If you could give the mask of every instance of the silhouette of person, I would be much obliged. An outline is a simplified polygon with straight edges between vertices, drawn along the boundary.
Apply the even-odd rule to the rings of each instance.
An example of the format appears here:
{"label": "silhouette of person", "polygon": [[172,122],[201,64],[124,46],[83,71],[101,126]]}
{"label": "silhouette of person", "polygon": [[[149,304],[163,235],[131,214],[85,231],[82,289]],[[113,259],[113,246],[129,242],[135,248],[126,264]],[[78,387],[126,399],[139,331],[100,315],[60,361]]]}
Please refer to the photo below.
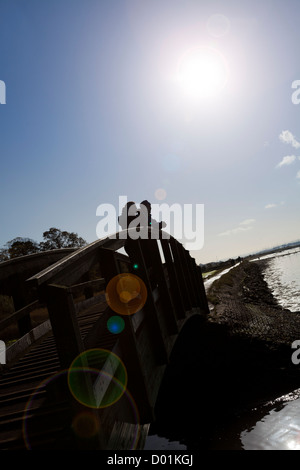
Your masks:
{"label": "silhouette of person", "polygon": [[118,218],[118,222],[122,229],[124,230],[130,227],[132,221],[136,219],[139,213],[136,206],[135,202],[131,201],[127,202],[125,206],[123,207],[121,215]]}
{"label": "silhouette of person", "polygon": [[166,227],[166,223],[162,221],[161,222],[157,222],[156,220],[152,218],[151,211],[151,205],[149,201],[145,200],[140,203],[141,210],[141,214],[144,213],[144,217],[142,219],[147,221],[147,225],[155,229],[161,230],[161,229]]}
{"label": "silhouette of person", "polygon": [[[133,222],[137,219],[139,215],[139,211],[137,209],[135,202],[129,200],[123,208],[121,214],[118,218],[118,222],[123,230],[130,228],[137,227]],[[136,244],[131,238],[128,234],[126,240],[124,244],[124,248],[129,257],[133,265],[136,261]]]}

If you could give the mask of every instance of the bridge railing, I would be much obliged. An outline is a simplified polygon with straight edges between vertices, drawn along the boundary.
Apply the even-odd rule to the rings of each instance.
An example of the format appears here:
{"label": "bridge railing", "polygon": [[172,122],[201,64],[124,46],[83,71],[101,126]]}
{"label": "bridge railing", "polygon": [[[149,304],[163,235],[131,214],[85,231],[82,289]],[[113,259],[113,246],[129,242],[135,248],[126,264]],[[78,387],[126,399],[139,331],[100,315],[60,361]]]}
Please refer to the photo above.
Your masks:
{"label": "bridge railing", "polygon": [[[144,423],[150,421],[163,368],[167,363],[181,324],[185,322],[187,312],[197,309],[205,314],[209,312],[200,268],[180,243],[168,234],[147,228],[137,240],[130,239],[132,230],[127,230],[97,241],[79,249],[29,279],[28,282],[35,286],[38,292],[40,301],[46,303],[60,361],[61,367],[67,369],[75,358],[86,350],[97,347],[100,337],[106,329],[107,320],[116,313],[108,306],[85,338],[81,336],[78,320],[79,304],[73,299],[77,288],[89,289],[98,283],[98,293],[95,297],[90,293],[84,301],[86,306],[96,302],[106,302],[105,290],[110,280],[122,273],[133,273],[144,282],[147,293],[147,300],[144,306],[133,315],[124,315],[125,333],[116,338],[112,352],[123,351],[122,359],[125,364],[129,379],[128,388],[135,391],[134,399],[137,403]],[[130,257],[118,252],[122,248],[128,249],[128,239],[130,244]]]}
{"label": "bridge railing", "polygon": [[[18,339],[30,332],[37,324],[37,317],[35,310],[39,305],[34,303],[37,299],[36,290],[27,287],[26,279],[74,251],[73,247],[40,252],[10,259],[0,263],[0,294],[13,300],[14,313],[4,315],[1,311],[0,336],[2,340]],[[40,312],[38,316],[41,317]]]}

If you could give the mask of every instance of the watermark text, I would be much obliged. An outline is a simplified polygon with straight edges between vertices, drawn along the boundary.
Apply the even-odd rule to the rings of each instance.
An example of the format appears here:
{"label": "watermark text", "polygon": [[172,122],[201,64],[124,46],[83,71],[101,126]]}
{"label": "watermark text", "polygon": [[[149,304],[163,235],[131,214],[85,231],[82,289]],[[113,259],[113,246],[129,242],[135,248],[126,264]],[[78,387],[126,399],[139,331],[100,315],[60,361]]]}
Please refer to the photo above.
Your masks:
{"label": "watermark text", "polygon": [[291,99],[293,104],[298,105],[300,102],[300,80],[294,80],[291,87],[296,90],[292,93]]}
{"label": "watermark text", "polygon": [[[96,233],[98,238],[103,238],[107,236],[114,237],[116,233],[120,231],[119,238],[146,239],[150,237],[154,239],[162,238],[167,240],[171,236],[182,242],[187,250],[199,250],[203,248],[204,242],[204,204],[183,204],[175,203],[171,205],[164,203],[153,203],[149,213],[149,207],[141,203],[139,207],[134,203],[129,204],[127,196],[119,196],[119,204],[117,209],[113,204],[105,203],[101,204],[97,207],[96,216],[100,218],[96,228]],[[154,229],[149,236],[149,234],[148,226]],[[123,231],[130,228],[129,232]]]}
{"label": "watermark text", "polygon": [[0,104],[6,104],[6,85],[4,81],[0,80]]}
{"label": "watermark text", "polygon": [[4,341],[0,340],[0,364],[6,364],[6,345]]}

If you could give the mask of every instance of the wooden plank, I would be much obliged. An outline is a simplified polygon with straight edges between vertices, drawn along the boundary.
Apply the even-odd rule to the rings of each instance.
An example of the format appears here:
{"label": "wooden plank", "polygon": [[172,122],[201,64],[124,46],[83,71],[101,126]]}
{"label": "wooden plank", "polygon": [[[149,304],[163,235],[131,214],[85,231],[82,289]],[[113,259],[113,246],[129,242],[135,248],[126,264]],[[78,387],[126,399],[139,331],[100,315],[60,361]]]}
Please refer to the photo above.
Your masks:
{"label": "wooden plank", "polygon": [[30,313],[37,308],[43,305],[37,300],[24,307],[13,313],[9,316],[1,321],[0,324],[0,331],[10,325],[14,323]]}
{"label": "wooden plank", "polygon": [[14,362],[19,356],[23,356],[25,351],[26,351],[36,342],[41,338],[50,332],[52,328],[50,320],[46,320],[46,321],[36,327],[7,348],[6,355],[6,362],[8,367],[12,362]]}
{"label": "wooden plank", "polygon": [[115,250],[120,248],[125,244],[125,239],[120,239],[121,234],[126,235],[127,231],[123,231],[108,237],[103,238],[95,241],[86,246],[80,248],[62,259],[36,274],[28,279],[28,282],[33,283],[36,285],[40,285],[48,281],[54,282],[54,279],[59,279],[58,274],[64,272],[71,274],[71,270],[77,264],[81,265],[87,263],[87,267],[89,267],[88,259],[93,258],[94,252],[97,256],[100,247],[106,247]]}
{"label": "wooden plank", "polygon": [[105,283],[105,279],[103,278],[99,278],[97,279],[96,279],[84,282],[70,286],[69,289],[73,293],[74,290],[83,288],[88,287],[104,287]]}

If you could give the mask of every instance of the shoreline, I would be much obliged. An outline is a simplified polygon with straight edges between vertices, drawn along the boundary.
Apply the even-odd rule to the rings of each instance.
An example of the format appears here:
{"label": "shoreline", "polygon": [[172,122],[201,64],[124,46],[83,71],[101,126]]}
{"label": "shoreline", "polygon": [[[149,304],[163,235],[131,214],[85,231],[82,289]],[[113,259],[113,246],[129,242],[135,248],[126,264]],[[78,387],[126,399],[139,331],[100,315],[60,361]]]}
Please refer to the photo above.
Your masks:
{"label": "shoreline", "polygon": [[292,392],[300,387],[300,367],[293,364],[291,358],[294,351],[290,346],[293,341],[300,338],[300,313],[291,312],[278,304],[263,277],[263,269],[267,260],[261,260],[253,262],[245,261],[233,268],[214,282],[209,289],[207,295],[210,306],[210,313],[200,329],[194,333],[197,341],[186,342],[183,348],[175,353],[167,369],[162,390],[157,401],[157,420],[151,427],[154,433],[186,444],[189,451],[228,448],[232,443],[233,448],[242,449],[238,432],[234,441],[228,443],[227,430],[231,428],[240,429],[243,425],[255,424],[255,418],[261,410],[265,411],[269,403],[288,393]]}
{"label": "shoreline", "polygon": [[281,345],[286,345],[290,346],[294,340],[300,339],[300,312],[293,312],[280,305],[273,295],[267,283],[264,279],[263,272],[268,263],[268,260],[260,260],[256,261],[245,261],[231,270],[219,279],[212,283],[207,294],[210,306],[210,313],[207,321],[215,322],[226,325],[230,333],[234,335],[238,334],[268,342],[275,347]]}

